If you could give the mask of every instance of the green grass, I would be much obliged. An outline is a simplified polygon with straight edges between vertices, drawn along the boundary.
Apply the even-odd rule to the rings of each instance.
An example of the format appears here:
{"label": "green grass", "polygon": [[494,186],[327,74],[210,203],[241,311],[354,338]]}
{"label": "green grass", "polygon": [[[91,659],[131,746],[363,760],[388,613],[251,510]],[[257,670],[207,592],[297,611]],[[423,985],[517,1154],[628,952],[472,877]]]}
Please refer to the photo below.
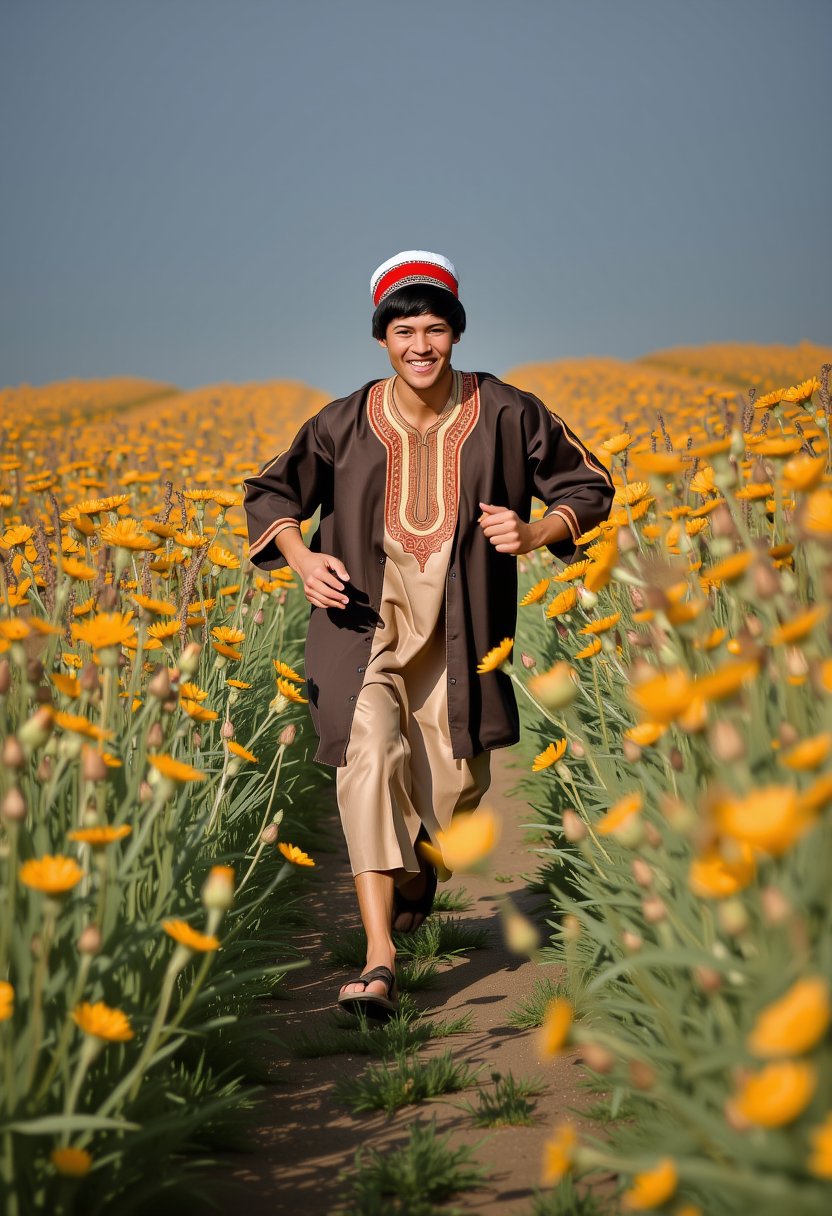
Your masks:
{"label": "green grass", "polygon": [[436,988],[438,983],[439,971],[439,963],[433,959],[406,961],[397,967],[397,981],[400,992],[406,993]]}
{"label": "green grass", "polygon": [[405,993],[400,1000],[399,1014],[380,1025],[376,1025],[362,1013],[356,1018],[336,1010],[334,1024],[321,1029],[302,1033],[291,1046],[294,1054],[302,1058],[316,1058],[341,1054],[386,1057],[404,1051],[413,1051],[429,1041],[468,1032],[473,1028],[473,1015],[469,1012],[457,1018],[437,1019],[424,1017]]}
{"label": "green grass", "polygon": [[399,957],[416,960],[450,961],[456,957],[467,952],[487,948],[490,943],[489,930],[469,927],[459,918],[427,919],[414,933],[407,935],[393,935]]}
{"label": "green grass", "polygon": [[392,1059],[369,1065],[358,1078],[341,1077],[335,1084],[335,1098],[355,1112],[383,1110],[389,1114],[402,1107],[444,1094],[458,1092],[476,1083],[477,1072],[464,1063],[455,1062],[448,1049],[440,1056],[424,1062],[413,1055],[399,1052]]}
{"label": "green grass", "polygon": [[533,1099],[547,1088],[546,1082],[540,1077],[517,1079],[510,1072],[504,1076],[497,1072],[492,1072],[491,1077],[495,1084],[493,1090],[480,1089],[476,1106],[467,1100],[459,1104],[472,1115],[476,1126],[488,1127],[509,1126],[530,1126],[538,1122],[540,1116],[536,1112],[537,1103]]}
{"label": "green grass", "polygon": [[537,1193],[534,1198],[529,1216],[615,1216],[619,1211],[618,1204],[609,1196],[605,1198],[602,1208],[590,1190],[578,1192],[571,1177],[567,1176],[555,1189],[545,1194]]}
{"label": "green grass", "polygon": [[495,873],[493,876],[495,881],[506,884],[514,881],[514,877],[512,874],[502,873]]}
{"label": "green grass", "polygon": [[463,886],[458,888],[438,890],[434,898],[433,911],[443,913],[468,911],[474,902]]}
{"label": "green grass", "polygon": [[439,1137],[434,1118],[429,1124],[411,1124],[407,1140],[401,1147],[385,1152],[369,1149],[359,1149],[355,1156],[353,1170],[343,1172],[341,1178],[351,1189],[343,1213],[347,1216],[457,1216],[459,1209],[447,1207],[445,1201],[458,1193],[485,1186],[486,1170],[473,1159],[474,1146],[449,1147],[450,1132]]}
{"label": "green grass", "polygon": [[545,1009],[550,1000],[567,995],[567,989],[564,983],[545,977],[537,980],[530,994],[510,1013],[508,1018],[509,1024],[519,1029],[532,1029],[542,1025]]}

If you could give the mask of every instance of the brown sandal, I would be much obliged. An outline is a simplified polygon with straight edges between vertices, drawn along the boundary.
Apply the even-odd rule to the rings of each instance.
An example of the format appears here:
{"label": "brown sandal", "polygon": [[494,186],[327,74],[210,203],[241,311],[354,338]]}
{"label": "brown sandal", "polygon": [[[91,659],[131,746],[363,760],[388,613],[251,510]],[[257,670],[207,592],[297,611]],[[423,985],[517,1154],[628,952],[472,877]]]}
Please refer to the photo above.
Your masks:
{"label": "brown sandal", "polygon": [[[386,1020],[398,1012],[398,997],[395,973],[389,968],[381,965],[360,975],[357,980],[347,982],[362,982],[365,986],[365,991],[348,993],[338,998],[338,1005],[349,1013],[362,1012],[368,1017],[382,1020]],[[366,992],[367,985],[375,980],[382,980],[387,986],[387,995]]]}

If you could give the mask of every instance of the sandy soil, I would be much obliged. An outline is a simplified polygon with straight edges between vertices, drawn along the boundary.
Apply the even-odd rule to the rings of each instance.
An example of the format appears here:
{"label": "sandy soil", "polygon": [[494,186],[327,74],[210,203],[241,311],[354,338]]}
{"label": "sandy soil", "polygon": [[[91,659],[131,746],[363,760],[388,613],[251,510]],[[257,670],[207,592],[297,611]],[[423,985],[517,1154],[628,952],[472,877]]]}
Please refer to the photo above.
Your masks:
{"label": "sandy soil", "polygon": [[[410,1121],[436,1118],[441,1132],[453,1129],[453,1144],[481,1142],[475,1158],[488,1167],[489,1187],[454,1197],[453,1206],[485,1216],[523,1216],[539,1179],[543,1144],[552,1126],[564,1116],[582,1124],[567,1108],[586,1106],[591,1098],[580,1087],[581,1069],[575,1053],[545,1063],[538,1056],[534,1031],[519,1031],[510,1025],[507,1017],[543,974],[557,979],[557,973],[509,952],[503,941],[497,902],[505,892],[545,929],[546,902],[528,890],[526,881],[537,869],[528,825],[535,815],[525,802],[506,796],[517,778],[518,748],[492,752],[492,784],[486,799],[503,816],[503,834],[492,869],[513,879],[504,883],[476,876],[453,876],[447,887],[465,886],[473,902],[463,919],[473,926],[488,928],[492,945],[444,967],[437,988],[414,994],[420,1008],[448,1017],[473,1010],[475,1029],[470,1033],[438,1040],[420,1049],[423,1060],[450,1047],[454,1058],[484,1067],[480,1079],[488,1083],[492,1069],[522,1077],[542,1074],[550,1086],[537,1100],[541,1119],[537,1127],[475,1128],[469,1113],[459,1108],[461,1098],[475,1099],[474,1090],[402,1109],[394,1114],[353,1114],[334,1100],[333,1085],[338,1076],[357,1076],[370,1062],[367,1057],[338,1056],[309,1060],[296,1058],[289,1048],[296,1033],[327,1025],[340,986],[353,972],[333,965],[321,945],[322,934],[339,925],[349,930],[360,925],[346,851],[337,825],[338,850],[320,855],[310,879],[315,928],[296,934],[295,942],[311,958],[311,966],[288,973],[291,1000],[275,1002],[275,1050],[270,1065],[279,1082],[266,1091],[251,1154],[229,1157],[223,1173],[244,1189],[223,1201],[223,1210],[244,1210],[247,1216],[286,1213],[328,1214],[338,1207],[346,1192],[339,1172],[351,1169],[356,1150],[365,1144],[378,1150],[404,1142]],[[222,1195],[222,1180],[218,1177],[214,1194]]]}

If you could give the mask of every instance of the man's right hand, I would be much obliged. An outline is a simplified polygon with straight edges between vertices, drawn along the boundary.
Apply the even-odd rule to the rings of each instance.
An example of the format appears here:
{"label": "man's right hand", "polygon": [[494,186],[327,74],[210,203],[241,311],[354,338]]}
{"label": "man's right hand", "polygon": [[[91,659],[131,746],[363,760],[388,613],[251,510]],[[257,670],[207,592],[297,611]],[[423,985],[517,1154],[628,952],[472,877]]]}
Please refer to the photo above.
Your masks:
{"label": "man's right hand", "polygon": [[349,575],[341,560],[331,555],[307,550],[306,554],[299,557],[294,568],[302,580],[306,598],[315,606],[326,608],[334,607],[343,608],[349,603],[349,597],[344,592],[344,585],[349,582]]}

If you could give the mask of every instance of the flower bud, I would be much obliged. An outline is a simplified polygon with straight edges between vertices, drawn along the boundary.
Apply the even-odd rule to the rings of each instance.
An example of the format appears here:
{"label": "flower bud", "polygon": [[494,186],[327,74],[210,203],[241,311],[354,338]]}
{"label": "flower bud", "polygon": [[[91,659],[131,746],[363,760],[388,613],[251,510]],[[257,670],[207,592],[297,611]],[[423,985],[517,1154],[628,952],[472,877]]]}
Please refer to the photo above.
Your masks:
{"label": "flower bud", "polygon": [[88,924],[82,931],[77,940],[77,948],[79,953],[89,955],[96,955],[101,952],[102,944],[102,936],[99,927],[94,924]]}
{"label": "flower bud", "polygon": [[210,871],[201,893],[203,905],[208,909],[215,909],[225,911],[231,907],[234,899],[234,871],[232,866],[213,866]]}
{"label": "flower bud", "polygon": [[249,609],[248,605],[246,603],[242,603],[240,610],[241,617],[245,617],[248,615]]}
{"label": "flower bud", "polygon": [[790,722],[782,721],[778,728],[778,737],[783,747],[789,748],[795,745],[798,741],[800,737],[799,732]]}
{"label": "flower bud", "polygon": [[295,741],[297,730],[295,723],[290,723],[281,730],[278,737],[278,743],[284,746],[289,746]]}
{"label": "flower bud", "polygon": [[595,1072],[602,1074],[609,1074],[615,1066],[615,1057],[607,1047],[598,1043],[586,1043],[581,1049],[584,1064]]}
{"label": "flower bud", "polygon": [[17,771],[24,767],[25,761],[25,754],[16,736],[12,735],[8,735],[4,741],[2,759],[3,766],[12,771]]}
{"label": "flower bud", "polygon": [[532,669],[536,666],[537,662],[536,658],[521,651],[521,662],[526,669]]}
{"label": "flower bud", "polygon": [[631,869],[637,885],[643,889],[648,890],[652,887],[654,879],[654,875],[650,865],[641,858],[634,858],[631,864]]}
{"label": "flower bud", "polygon": [[221,728],[221,737],[226,740],[231,740],[234,736],[234,727],[230,720],[226,718]]}
{"label": "flower bud", "polygon": [[153,790],[150,784],[145,779],[140,782],[138,794],[140,803],[144,804],[152,800],[153,796]]}
{"label": "flower bud", "polygon": [[192,735],[193,746],[197,749],[201,747],[202,737],[201,732],[195,729]]}
{"label": "flower bud", "polygon": [[645,821],[643,825],[645,838],[651,848],[657,849],[662,845],[663,841],[662,835],[658,828],[650,821]]}
{"label": "flower bud", "polygon": [[257,626],[264,624],[264,613],[262,609],[258,609],[255,613],[254,618],[254,622]]}
{"label": "flower bud", "polygon": [[189,676],[197,672],[199,665],[199,660],[202,648],[201,644],[194,642],[190,642],[184,649],[179,659],[178,665],[181,672]]}
{"label": "flower bud", "polygon": [[667,916],[667,909],[665,904],[661,898],[654,893],[645,897],[642,901],[642,911],[645,919],[648,923],[653,924],[659,923],[665,920]]}
{"label": "flower bud", "polygon": [[26,804],[20,789],[16,786],[11,786],[0,805],[0,818],[7,822],[21,822],[25,820],[27,811]]}
{"label": "flower bud", "polygon": [[761,892],[761,902],[764,919],[769,926],[776,926],[785,923],[793,914],[793,907],[780,889],[774,886],[770,885],[763,888]]}
{"label": "flower bud", "polygon": [[100,680],[97,666],[92,661],[88,661],[83,667],[78,678],[81,689],[88,693],[93,693],[97,691],[100,685]]}
{"label": "flower bud", "polygon": [[656,1073],[653,1067],[644,1061],[632,1060],[628,1066],[628,1071],[631,1082],[635,1088],[641,1091],[648,1091],[652,1089],[655,1084],[656,1078]]}
{"label": "flower bud", "polygon": [[625,759],[630,763],[636,763],[640,761],[643,749],[637,744],[631,740],[625,737],[622,741],[622,748]]}
{"label": "flower bud", "polygon": [[562,930],[563,936],[566,941],[575,941],[581,936],[581,925],[579,920],[574,914],[568,914],[563,917],[562,926]]}
{"label": "flower bud", "polygon": [[549,670],[530,677],[527,686],[531,695],[539,700],[546,708],[553,709],[564,708],[573,702],[578,694],[578,679],[573,669],[565,661],[558,661]]}
{"label": "flower bud", "polygon": [[44,754],[38,765],[36,772],[38,779],[41,783],[46,783],[51,778],[52,772],[52,756]]}
{"label": "flower bud", "polygon": [[717,909],[717,917],[720,927],[727,936],[738,936],[745,932],[749,925],[749,919],[747,911],[743,903],[735,898],[721,901]]}
{"label": "flower bud", "polygon": [[562,820],[562,828],[564,837],[571,843],[578,844],[585,839],[587,833],[587,829],[583,820],[577,812],[571,808],[567,808],[563,813]]}
{"label": "flower bud", "polygon": [[277,825],[272,822],[264,827],[260,835],[261,842],[267,845],[272,845],[278,840],[279,832]]}
{"label": "flower bud", "polygon": [[160,701],[165,701],[170,697],[171,687],[171,681],[169,672],[167,667],[162,665],[153,676],[148,683],[148,693]]}
{"label": "flower bud", "polygon": [[724,763],[731,764],[741,760],[745,757],[746,749],[743,737],[733,722],[727,719],[721,719],[712,726],[708,736],[710,747],[718,759]]}
{"label": "flower bud", "polygon": [[49,737],[52,729],[52,709],[42,705],[18,730],[18,739],[24,750],[29,751],[37,749],[45,743]]}
{"label": "flower bud", "polygon": [[569,748],[570,752],[575,758],[580,759],[584,757],[586,753],[585,747],[581,741],[576,739],[572,741]]}
{"label": "flower bud", "polygon": [[627,929],[622,932],[621,939],[624,946],[628,953],[636,953],[643,947],[643,938],[637,933],[631,930]]}
{"label": "flower bud", "polygon": [[578,584],[577,589],[579,603],[585,611],[590,611],[596,607],[598,598],[597,595],[582,584]]}
{"label": "flower bud", "polygon": [[11,668],[8,660],[4,658],[0,660],[0,697],[7,695],[11,685]]}
{"label": "flower bud", "polygon": [[682,752],[675,746],[670,749],[669,758],[671,766],[675,771],[680,772],[684,770],[684,762]]}
{"label": "flower bud", "polygon": [[780,580],[776,570],[768,563],[761,561],[756,561],[752,568],[753,585],[756,599],[764,601],[771,599],[780,592]]}
{"label": "flower bud", "polygon": [[700,990],[709,993],[718,991],[722,986],[723,978],[720,972],[712,968],[705,966],[698,966],[693,969],[693,975],[696,983]]}
{"label": "flower bud", "polygon": [[513,953],[527,956],[533,954],[540,944],[540,933],[532,923],[512,905],[507,902],[503,915],[503,924],[506,946]]}
{"label": "flower bud", "polygon": [[95,748],[85,745],[82,750],[82,775],[87,782],[98,783],[106,780],[108,773],[108,768],[100,752]]}
{"label": "flower bud", "polygon": [[147,747],[152,750],[158,750],[162,745],[164,741],[164,732],[159,722],[152,723],[147,732],[146,739]]}

